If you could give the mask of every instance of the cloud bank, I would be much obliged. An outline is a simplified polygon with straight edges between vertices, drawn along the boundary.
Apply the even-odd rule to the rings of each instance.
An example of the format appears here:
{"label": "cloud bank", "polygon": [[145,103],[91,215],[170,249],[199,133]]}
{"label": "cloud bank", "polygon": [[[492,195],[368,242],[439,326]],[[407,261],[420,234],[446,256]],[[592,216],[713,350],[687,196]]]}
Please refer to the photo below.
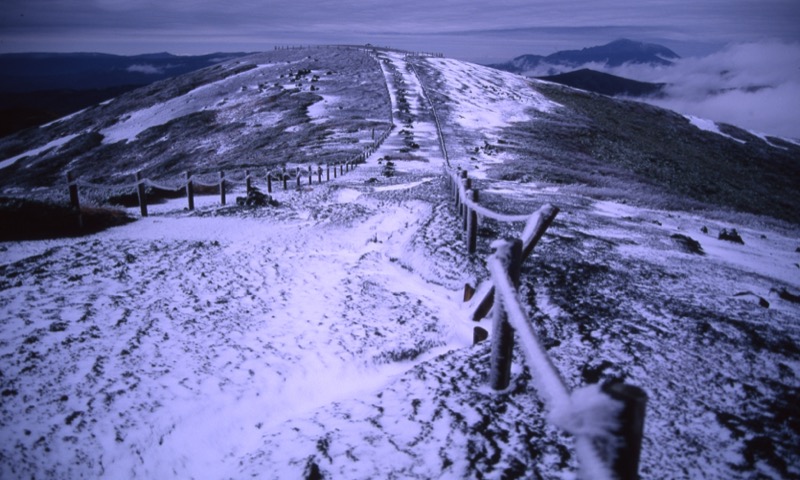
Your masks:
{"label": "cloud bank", "polygon": [[668,84],[665,90],[665,98],[651,101],[652,103],[684,113],[732,124],[758,132],[800,139],[800,43],[765,42],[732,45],[707,57],[682,59],[670,67],[662,69],[643,69],[637,66],[625,66],[612,73],[648,81],[664,82]]}
{"label": "cloud bank", "polygon": [[790,43],[774,41],[732,44],[715,53],[701,57],[680,59],[670,66],[656,66],[629,64],[613,68],[598,64],[588,64],[578,68],[589,68],[636,80],[666,84],[663,98],[646,100],[650,103],[685,114],[735,125],[755,132],[791,138],[800,139],[800,43]]}

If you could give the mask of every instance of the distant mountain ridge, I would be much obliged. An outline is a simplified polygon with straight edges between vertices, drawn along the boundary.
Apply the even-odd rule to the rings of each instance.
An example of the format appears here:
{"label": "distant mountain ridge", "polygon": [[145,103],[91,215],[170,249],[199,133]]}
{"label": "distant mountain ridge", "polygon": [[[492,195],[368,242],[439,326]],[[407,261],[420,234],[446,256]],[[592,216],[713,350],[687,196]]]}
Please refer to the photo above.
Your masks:
{"label": "distant mountain ridge", "polygon": [[146,85],[150,83],[183,74],[227,60],[246,55],[242,52],[224,53],[217,53],[195,56],[178,56],[164,52],[129,56],[98,53],[38,53],[25,53],[0,54],[0,92],[17,93],[46,90],[58,90],[67,89],[80,90],[103,89],[128,85]]}
{"label": "distant mountain ridge", "polygon": [[493,68],[520,74],[524,74],[543,67],[551,66],[549,74],[555,74],[562,73],[564,69],[572,69],[590,63],[600,63],[611,67],[618,66],[628,63],[641,64],[668,65],[680,58],[678,54],[666,47],[656,44],[639,42],[627,39],[620,39],[605,45],[585,48],[578,50],[564,50],[545,56],[529,54],[519,56],[508,62],[488,65]]}
{"label": "distant mountain ridge", "polygon": [[624,96],[631,97],[654,96],[660,94],[665,84],[661,83],[642,82],[585,68],[578,70],[557,75],[536,77],[540,79],[609,96]]}

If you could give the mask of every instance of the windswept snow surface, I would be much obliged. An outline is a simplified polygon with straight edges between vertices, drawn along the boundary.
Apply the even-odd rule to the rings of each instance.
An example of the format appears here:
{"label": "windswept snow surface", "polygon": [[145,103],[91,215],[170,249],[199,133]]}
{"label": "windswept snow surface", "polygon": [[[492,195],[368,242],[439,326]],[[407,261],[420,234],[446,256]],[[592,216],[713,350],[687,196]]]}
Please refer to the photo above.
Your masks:
{"label": "windswept snow surface", "polygon": [[433,59],[426,59],[443,75],[446,91],[456,108],[454,120],[464,128],[474,131],[494,131],[517,121],[527,120],[529,116],[526,112],[531,109],[541,112],[548,112],[559,106],[530,87],[530,81],[520,76],[477,65],[450,59]]}
{"label": "windswept snow surface", "polygon": [[[4,408],[0,422],[2,477],[56,477],[159,478],[169,474],[187,478],[235,478],[244,456],[261,445],[261,437],[283,431],[286,421],[311,415],[315,409],[340,400],[369,397],[424,358],[469,344],[469,331],[455,313],[454,285],[422,278],[413,270],[419,256],[413,240],[433,212],[429,203],[414,200],[400,201],[351,194],[356,190],[331,188],[282,198],[293,205],[262,218],[212,215],[216,207],[203,210],[209,214],[186,215],[177,210],[82,240],[17,243],[3,248],[2,343]],[[273,465],[262,473],[288,479],[300,475],[292,465]],[[402,192],[426,182],[419,179]]]}

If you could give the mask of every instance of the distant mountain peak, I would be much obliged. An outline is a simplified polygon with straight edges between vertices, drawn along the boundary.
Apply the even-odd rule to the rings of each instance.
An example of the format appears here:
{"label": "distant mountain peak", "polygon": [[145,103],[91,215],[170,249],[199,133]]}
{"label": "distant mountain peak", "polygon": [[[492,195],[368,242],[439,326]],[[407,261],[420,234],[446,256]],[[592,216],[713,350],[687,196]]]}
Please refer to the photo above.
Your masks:
{"label": "distant mountain peak", "polygon": [[[675,60],[681,58],[678,54],[668,48],[658,44],[641,42],[629,39],[622,38],[600,46],[587,47],[580,50],[564,50],[545,56],[528,54],[519,56],[508,62],[489,66],[515,73],[526,73],[546,65],[552,66],[554,70],[564,71],[562,67],[573,69],[591,63],[598,63],[613,67],[628,63],[662,65],[669,65]],[[554,71],[550,74],[561,73],[558,71]]]}

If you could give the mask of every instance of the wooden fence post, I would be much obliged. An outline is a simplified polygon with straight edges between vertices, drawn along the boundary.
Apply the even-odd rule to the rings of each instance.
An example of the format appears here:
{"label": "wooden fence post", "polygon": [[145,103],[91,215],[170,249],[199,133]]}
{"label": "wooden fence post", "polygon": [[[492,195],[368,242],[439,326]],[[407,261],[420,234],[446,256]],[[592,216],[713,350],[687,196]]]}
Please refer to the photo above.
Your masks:
{"label": "wooden fence post", "polygon": [[301,185],[301,176],[300,172],[299,167],[298,168],[296,171],[296,187],[299,189]]}
{"label": "wooden fence post", "polygon": [[[492,348],[490,372],[490,386],[495,390],[502,390],[508,387],[511,377],[510,373],[514,343],[514,331],[508,320],[507,313],[502,301],[495,301],[493,308]],[[522,260],[522,241],[517,239],[496,243],[496,250],[494,254],[504,266],[515,288],[519,288],[521,264]]]}
{"label": "wooden fence post", "polygon": [[252,183],[251,179],[250,172],[249,170],[245,170],[246,190],[248,192],[250,191],[252,187]]}
{"label": "wooden fence post", "polygon": [[186,173],[185,171],[186,183],[186,191],[188,202],[188,210],[193,212],[194,208],[194,197],[193,184],[191,174],[188,170]]}
{"label": "wooden fence post", "polygon": [[342,175],[344,174],[344,165],[345,164],[341,163],[339,165],[339,174]]}
{"label": "wooden fence post", "polygon": [[601,390],[612,398],[623,403],[623,408],[619,414],[618,421],[619,426],[614,432],[614,437],[606,440],[609,445],[600,445],[599,451],[611,451],[613,460],[610,466],[615,478],[621,480],[639,480],[638,470],[643,434],[645,411],[647,400],[647,395],[641,388],[617,382],[607,382],[601,386]]}
{"label": "wooden fence post", "polygon": [[287,185],[289,174],[284,171],[282,175],[283,189],[284,191],[288,189],[288,185]]}
{"label": "wooden fence post", "polygon": [[224,171],[220,171],[219,174],[219,185],[220,201],[222,206],[226,205],[226,194],[225,179],[225,175]]}
{"label": "wooden fence post", "polygon": [[71,207],[76,210],[80,210],[80,206],[78,186],[75,180],[73,172],[71,170],[66,173],[66,177],[68,185],[70,202]]}
{"label": "wooden fence post", "polygon": [[272,184],[272,177],[271,172],[267,172],[267,190],[269,194],[271,194],[273,189]]}
{"label": "wooden fence post", "polygon": [[141,176],[141,171],[135,173],[135,178],[137,191],[137,195],[140,207],[141,217],[148,217],[147,204],[146,193],[144,184],[143,180]]}
{"label": "wooden fence post", "polygon": [[322,182],[322,169],[321,165],[318,165],[318,172],[317,170],[318,178],[318,184],[321,184]]}
{"label": "wooden fence post", "polygon": [[338,178],[337,177],[337,164],[334,164],[333,171],[334,175],[334,179]]}
{"label": "wooden fence post", "polygon": [[311,185],[312,185],[312,175],[313,175],[312,171],[312,167],[313,166],[309,165],[308,170],[308,184]]}
{"label": "wooden fence post", "polygon": [[327,164],[326,162],[326,181],[330,181],[330,164]]}
{"label": "wooden fence post", "polygon": [[[476,253],[477,243],[478,218],[477,213],[474,209],[469,209],[469,217],[467,223],[467,234],[468,254]],[[477,203],[479,195],[477,189],[473,189],[471,191],[473,203]]]}
{"label": "wooden fence post", "polygon": [[73,173],[70,169],[66,175],[68,186],[70,200],[70,204],[73,210],[77,213],[78,219],[78,227],[82,229],[84,225],[83,218],[80,207],[79,194],[78,186]]}

